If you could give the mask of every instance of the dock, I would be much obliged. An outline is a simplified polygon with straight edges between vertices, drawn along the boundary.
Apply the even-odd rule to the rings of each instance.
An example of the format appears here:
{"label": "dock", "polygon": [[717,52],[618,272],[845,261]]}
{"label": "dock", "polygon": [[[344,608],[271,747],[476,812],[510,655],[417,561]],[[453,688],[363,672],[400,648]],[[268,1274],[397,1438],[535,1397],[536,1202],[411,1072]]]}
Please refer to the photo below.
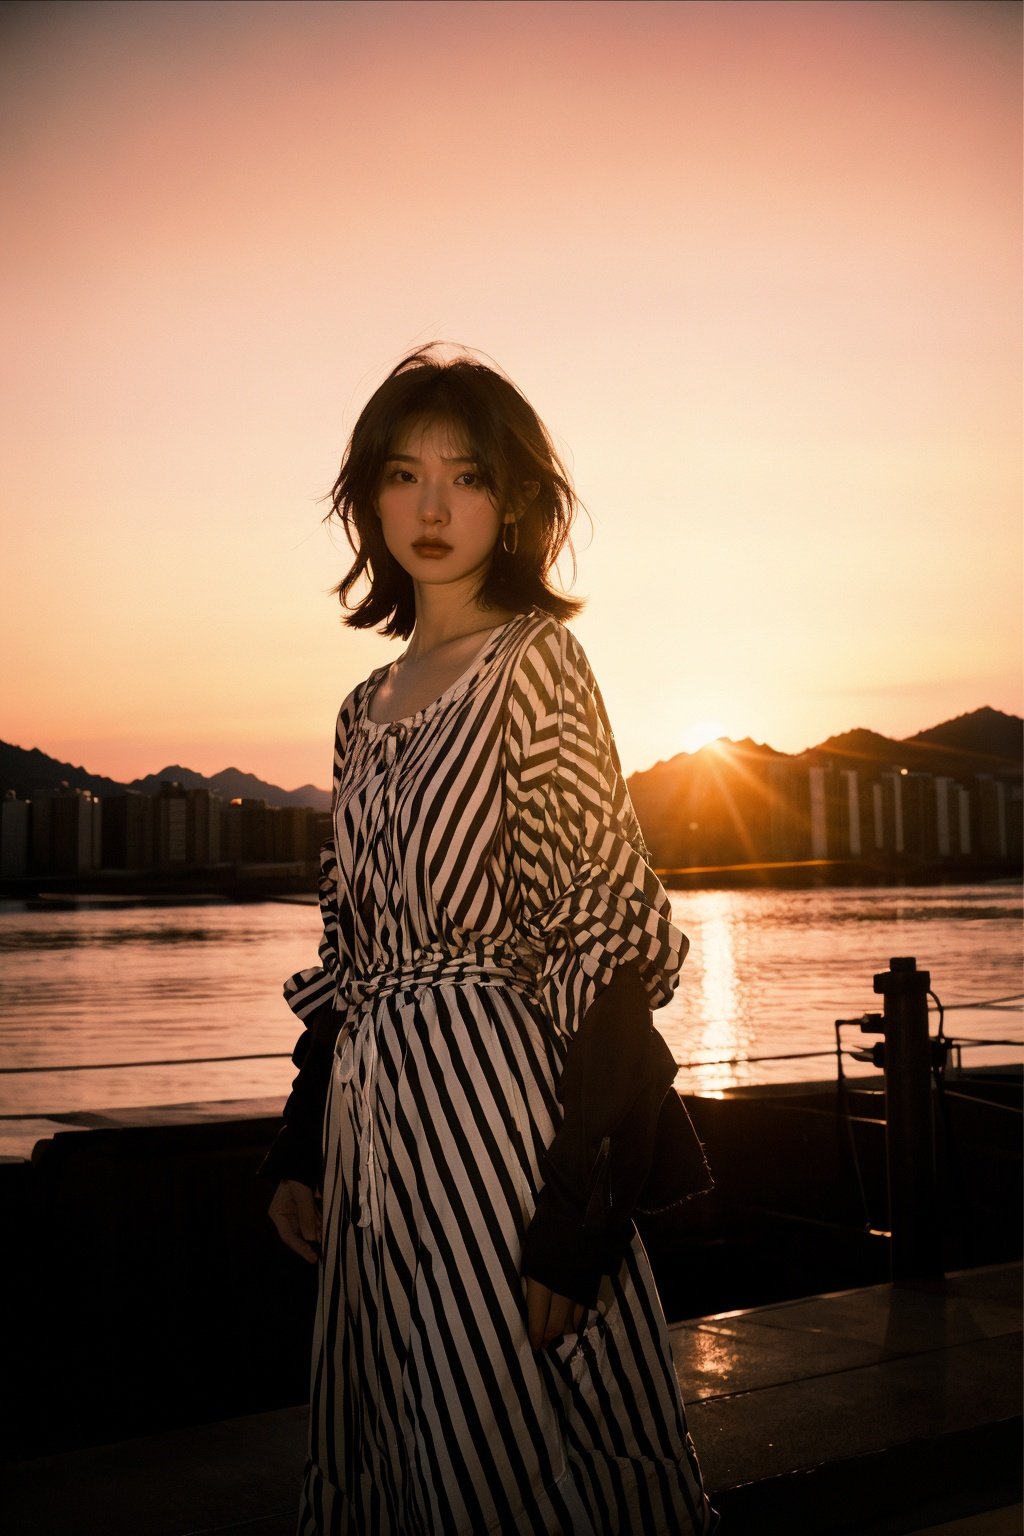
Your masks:
{"label": "dock", "polygon": [[1007,1535],[1020,1533],[1022,1406],[1021,1265],[1013,1264],[960,1272],[940,1281],[888,1284],[806,1298],[678,1324],[669,1331],[690,1427],[725,1533],[799,1532],[803,1536],[900,1536],[999,1510]]}
{"label": "dock", "polygon": [[[800,1536],[1021,1536],[1022,1396],[1022,1265],[1010,1263],[956,1272],[944,1280],[875,1285],[678,1322],[669,1331],[691,1430],[714,1503],[721,1513],[720,1536],[764,1536],[777,1530]],[[305,1441],[304,1405],[171,1430],[15,1463],[5,1473],[4,1530],[21,1536],[292,1536]]]}

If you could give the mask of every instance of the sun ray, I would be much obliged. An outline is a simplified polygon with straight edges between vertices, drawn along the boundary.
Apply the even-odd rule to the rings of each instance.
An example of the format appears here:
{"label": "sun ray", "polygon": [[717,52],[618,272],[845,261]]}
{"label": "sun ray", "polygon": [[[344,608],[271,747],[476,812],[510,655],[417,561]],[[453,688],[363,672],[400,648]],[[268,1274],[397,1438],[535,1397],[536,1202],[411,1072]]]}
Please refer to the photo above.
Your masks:
{"label": "sun ray", "polygon": [[722,721],[713,719],[703,719],[695,722],[684,732],[682,740],[682,750],[693,754],[726,734],[726,727]]}

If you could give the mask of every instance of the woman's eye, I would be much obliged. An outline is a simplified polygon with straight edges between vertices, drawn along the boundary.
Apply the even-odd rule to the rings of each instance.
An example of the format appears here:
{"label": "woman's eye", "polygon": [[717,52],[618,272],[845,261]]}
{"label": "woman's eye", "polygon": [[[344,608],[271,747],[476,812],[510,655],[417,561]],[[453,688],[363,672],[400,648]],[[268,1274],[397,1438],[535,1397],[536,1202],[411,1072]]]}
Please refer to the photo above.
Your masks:
{"label": "woman's eye", "polygon": [[482,478],[479,472],[466,471],[461,474],[457,477],[456,483],[461,484],[470,488],[479,488],[482,483]]}

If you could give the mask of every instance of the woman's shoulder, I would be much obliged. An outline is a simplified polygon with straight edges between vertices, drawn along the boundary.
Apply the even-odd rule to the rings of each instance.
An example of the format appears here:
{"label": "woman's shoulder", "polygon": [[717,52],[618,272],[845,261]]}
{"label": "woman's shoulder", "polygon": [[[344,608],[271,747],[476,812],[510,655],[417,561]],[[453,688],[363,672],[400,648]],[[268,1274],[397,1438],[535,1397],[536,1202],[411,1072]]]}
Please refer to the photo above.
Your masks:
{"label": "woman's shoulder", "polygon": [[553,699],[561,695],[566,686],[592,689],[594,685],[593,675],[585,651],[577,636],[562,622],[553,616],[540,610],[533,610],[523,628],[515,654],[514,679],[520,686],[534,693],[538,700]]}
{"label": "woman's shoulder", "polygon": [[566,625],[549,614],[535,611],[524,629],[514,657],[506,697],[506,739],[511,763],[518,765],[520,772],[528,762],[531,773],[542,775],[558,757],[569,723],[589,718],[599,691],[580,641]]}

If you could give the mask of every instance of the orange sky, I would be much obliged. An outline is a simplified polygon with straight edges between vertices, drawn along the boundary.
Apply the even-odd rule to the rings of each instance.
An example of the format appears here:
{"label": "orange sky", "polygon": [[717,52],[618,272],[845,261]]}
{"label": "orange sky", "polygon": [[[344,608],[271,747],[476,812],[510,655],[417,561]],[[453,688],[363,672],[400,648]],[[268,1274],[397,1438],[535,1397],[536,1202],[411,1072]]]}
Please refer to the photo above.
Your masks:
{"label": "orange sky", "polygon": [[524,389],[568,453],[594,526],[580,525],[577,587],[590,601],[576,628],[602,685],[627,771],[687,747],[702,720],[793,752],[853,725],[904,735],[982,704],[1020,710],[1020,18],[1018,4],[900,3],[415,3],[38,4],[2,11],[4,443],[5,581],[1,737],[127,779],[177,761],[209,774],[231,763],[286,785],[329,782],[330,739],[339,699],[395,646],[341,629],[328,589],[346,567],[348,550],[319,520],[353,416],[388,367],[413,345],[437,336],[464,342],[492,355]]}

